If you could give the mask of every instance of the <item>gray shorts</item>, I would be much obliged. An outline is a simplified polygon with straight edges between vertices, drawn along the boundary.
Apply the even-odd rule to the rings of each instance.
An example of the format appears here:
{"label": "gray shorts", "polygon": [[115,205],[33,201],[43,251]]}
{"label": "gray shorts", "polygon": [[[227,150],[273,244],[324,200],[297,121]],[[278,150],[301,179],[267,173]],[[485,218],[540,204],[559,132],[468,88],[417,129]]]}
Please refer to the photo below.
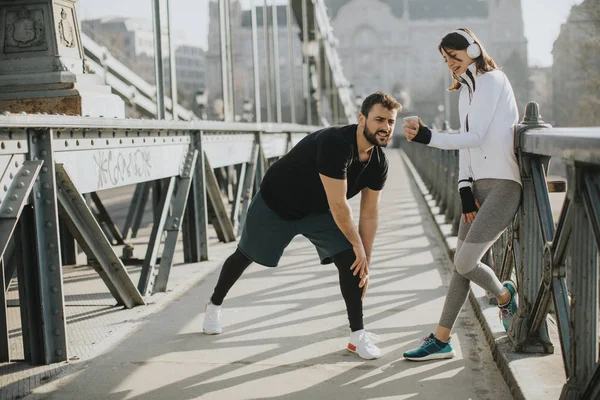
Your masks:
{"label": "gray shorts", "polygon": [[300,219],[292,220],[283,219],[267,206],[259,191],[250,204],[238,246],[239,250],[251,260],[259,264],[270,267],[276,267],[285,249],[296,235],[302,235],[309,239],[316,248],[318,254],[322,264],[328,264],[332,262],[331,257],[345,250],[353,248],[351,244],[337,226],[330,212],[309,215]]}

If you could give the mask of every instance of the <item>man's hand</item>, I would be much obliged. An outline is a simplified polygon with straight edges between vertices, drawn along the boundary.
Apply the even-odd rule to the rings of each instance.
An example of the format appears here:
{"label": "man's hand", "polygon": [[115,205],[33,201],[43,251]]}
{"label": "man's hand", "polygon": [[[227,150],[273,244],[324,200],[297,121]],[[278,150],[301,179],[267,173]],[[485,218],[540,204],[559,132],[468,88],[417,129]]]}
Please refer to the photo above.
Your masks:
{"label": "man's hand", "polygon": [[353,274],[355,277],[358,273],[360,278],[363,278],[366,272],[368,275],[368,265],[367,258],[363,245],[359,246],[354,246],[353,248],[356,258],[354,262],[349,269],[353,270]]}
{"label": "man's hand", "polygon": [[364,274],[359,283],[359,288],[363,288],[362,294],[361,297],[361,301],[363,300],[366,294],[368,286],[369,280],[369,274],[368,265],[367,268],[366,274]]}
{"label": "man's hand", "polygon": [[361,296],[361,301],[363,300],[366,294],[368,285],[369,273],[369,264],[368,259],[365,252],[364,247],[360,246],[361,247],[353,247],[356,258],[350,269],[353,270],[353,275],[355,276],[358,274],[360,278],[359,284],[359,288],[364,288]]}

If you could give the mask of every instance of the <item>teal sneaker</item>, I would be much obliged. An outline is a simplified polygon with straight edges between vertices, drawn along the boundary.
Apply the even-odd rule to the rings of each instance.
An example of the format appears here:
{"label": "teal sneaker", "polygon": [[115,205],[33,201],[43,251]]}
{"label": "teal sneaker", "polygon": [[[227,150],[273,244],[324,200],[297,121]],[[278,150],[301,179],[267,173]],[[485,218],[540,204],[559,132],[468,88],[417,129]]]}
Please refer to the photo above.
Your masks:
{"label": "teal sneaker", "polygon": [[420,342],[417,348],[404,353],[404,358],[413,361],[423,361],[437,359],[449,359],[455,357],[456,353],[449,342],[443,342],[436,339],[432,333],[428,337],[424,337]]}
{"label": "teal sneaker", "polygon": [[503,286],[507,288],[511,294],[511,298],[509,302],[505,305],[499,306],[499,316],[501,320],[504,327],[505,331],[509,330],[517,313],[518,308],[517,295],[517,287],[515,283],[511,280],[503,281]]}

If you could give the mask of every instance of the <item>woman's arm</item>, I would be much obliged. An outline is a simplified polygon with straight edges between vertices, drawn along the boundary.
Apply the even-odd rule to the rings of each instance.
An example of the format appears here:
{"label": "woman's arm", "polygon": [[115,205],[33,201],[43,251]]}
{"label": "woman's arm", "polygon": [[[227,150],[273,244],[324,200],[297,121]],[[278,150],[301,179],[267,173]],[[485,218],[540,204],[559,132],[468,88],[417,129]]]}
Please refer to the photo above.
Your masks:
{"label": "woman's arm", "polygon": [[428,145],[434,147],[447,150],[476,148],[480,146],[489,129],[491,123],[494,117],[505,83],[504,78],[502,73],[485,73],[477,82],[478,86],[474,92],[468,117],[467,116],[468,125],[461,134],[447,134],[431,131],[431,139]]}

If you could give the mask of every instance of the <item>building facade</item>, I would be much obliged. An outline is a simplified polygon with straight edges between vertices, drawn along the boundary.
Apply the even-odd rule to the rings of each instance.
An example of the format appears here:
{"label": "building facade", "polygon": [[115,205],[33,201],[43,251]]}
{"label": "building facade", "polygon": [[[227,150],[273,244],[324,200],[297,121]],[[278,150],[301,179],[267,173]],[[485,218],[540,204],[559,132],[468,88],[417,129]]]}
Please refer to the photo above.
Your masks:
{"label": "building facade", "polygon": [[546,123],[555,124],[553,112],[553,95],[552,72],[552,67],[530,67],[530,76],[529,89],[530,93],[529,98],[539,104],[541,118]]}
{"label": "building facade", "polygon": [[[84,33],[101,45],[106,46],[113,55],[126,66],[134,71],[147,82],[154,84],[156,80],[154,51],[154,36],[152,23],[148,21],[124,18],[102,18],[104,19],[86,20],[82,21],[82,29]],[[186,43],[185,37],[182,33],[174,32],[176,74],[179,97],[178,101],[189,109],[193,102],[194,93],[205,88],[205,75],[206,61],[205,52],[202,48]],[[167,34],[163,34],[162,41],[165,89],[168,94],[170,87],[169,43]],[[162,32],[167,32],[165,27]]]}
{"label": "building facade", "polygon": [[[259,84],[261,106],[260,111],[262,121],[276,121],[275,69],[278,68],[280,76],[281,109],[282,121],[287,122],[291,121],[291,98],[295,99],[296,121],[303,121],[305,110],[302,101],[302,52],[300,38],[300,31],[295,21],[293,23],[292,61],[288,55],[288,49],[286,5],[276,6],[279,57],[275,61],[272,30],[265,40],[263,19],[265,11],[263,7],[256,7],[257,27],[257,47],[260,73]],[[236,120],[255,121],[255,89],[251,11],[243,8],[238,0],[233,0],[229,3],[232,44],[233,66],[234,117]],[[209,1],[209,23],[208,48],[206,56],[207,107],[208,118],[219,120],[224,118],[223,107],[222,68],[218,2]],[[266,8],[269,30],[273,29],[273,5]],[[292,74],[290,68],[290,62],[293,66],[294,91],[292,93]],[[267,105],[267,100],[270,100],[271,108],[270,114]],[[268,44],[271,50],[268,57],[266,49]],[[267,88],[271,88],[270,95],[267,96]]]}
{"label": "building facade", "polygon": [[527,48],[520,0],[324,0],[329,9],[335,34],[339,41],[338,49],[346,76],[353,85],[356,96],[362,97],[377,90],[389,91],[400,100],[406,113],[419,113],[428,124],[440,121],[440,114],[449,115],[452,128],[459,128],[456,93],[447,94],[446,89],[450,84],[450,76],[437,47],[443,35],[459,27],[465,27],[474,32],[484,45],[487,51],[503,69],[511,81],[521,114],[528,100],[528,85]]}
{"label": "building facade", "polygon": [[553,114],[556,126],[600,126],[600,116],[598,112],[600,105],[600,2],[596,0],[586,0],[579,5],[573,6],[566,23],[562,25],[560,33],[553,46],[553,61],[552,76],[553,98]]}

